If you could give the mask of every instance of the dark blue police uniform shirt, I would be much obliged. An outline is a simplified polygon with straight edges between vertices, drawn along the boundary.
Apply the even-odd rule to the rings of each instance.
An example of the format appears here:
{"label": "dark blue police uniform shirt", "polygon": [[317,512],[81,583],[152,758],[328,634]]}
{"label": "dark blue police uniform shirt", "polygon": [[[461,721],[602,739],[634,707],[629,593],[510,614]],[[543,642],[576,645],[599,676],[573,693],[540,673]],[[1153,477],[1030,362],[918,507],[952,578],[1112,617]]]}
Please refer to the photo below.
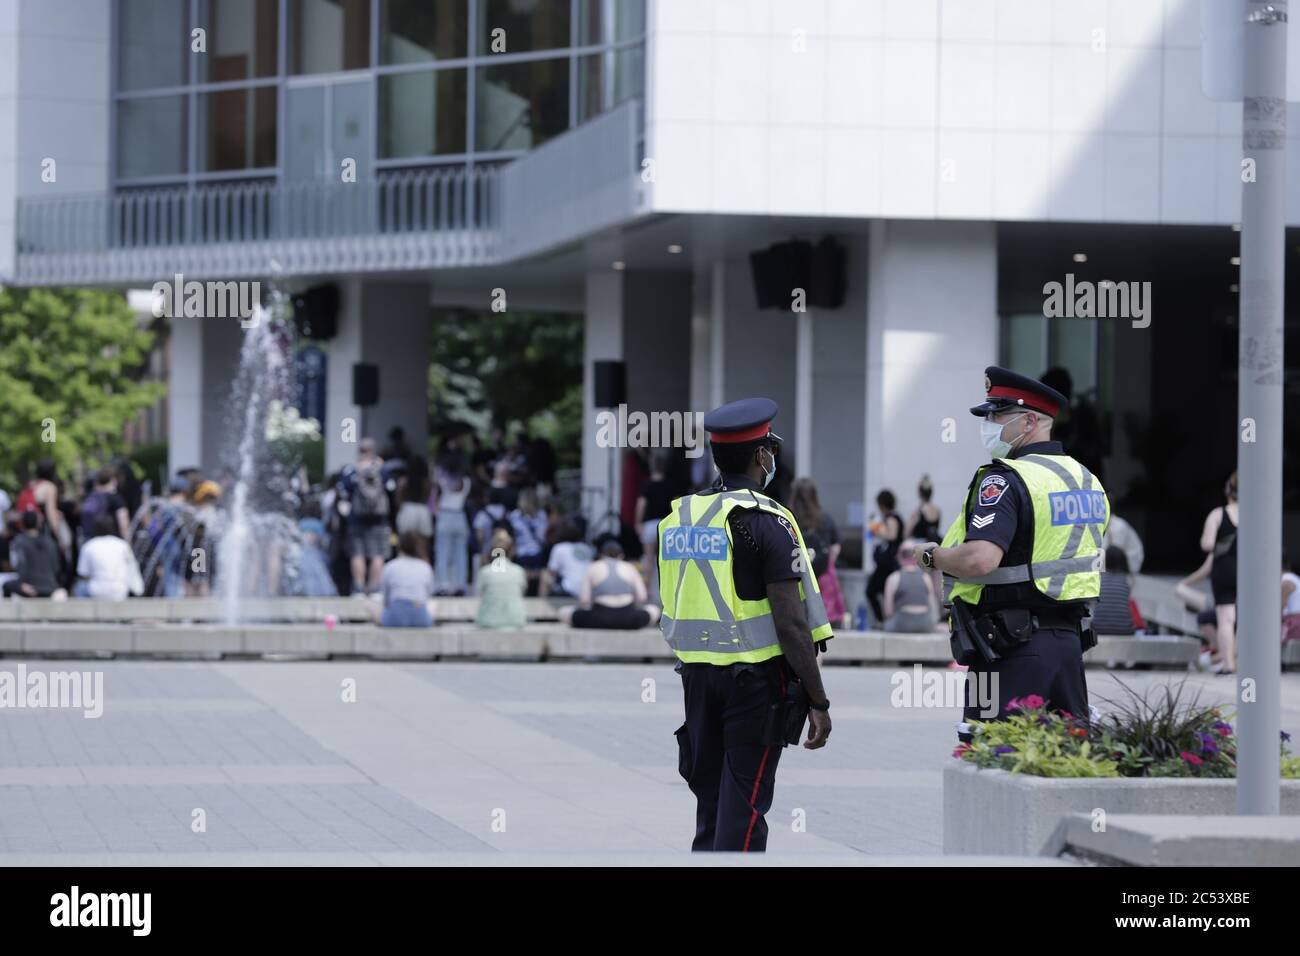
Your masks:
{"label": "dark blue police uniform shirt", "polygon": [[[794,527],[783,517],[759,509],[736,507],[729,514],[734,544],[733,579],[738,596],[745,600],[761,600],[767,597],[766,588],[769,583],[788,580],[800,580],[801,574],[795,569],[798,540]],[[759,483],[742,474],[721,473],[722,489],[716,486],[699,494],[710,495],[722,490],[734,491],[746,489],[761,492]]]}

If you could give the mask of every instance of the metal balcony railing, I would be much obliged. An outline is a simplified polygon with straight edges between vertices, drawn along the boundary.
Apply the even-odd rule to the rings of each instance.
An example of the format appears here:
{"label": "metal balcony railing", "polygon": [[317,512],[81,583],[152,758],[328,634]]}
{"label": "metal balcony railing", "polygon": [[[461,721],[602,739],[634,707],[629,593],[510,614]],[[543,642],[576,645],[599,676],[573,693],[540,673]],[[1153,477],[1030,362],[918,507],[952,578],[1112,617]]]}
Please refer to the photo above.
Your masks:
{"label": "metal balcony railing", "polygon": [[24,285],[153,283],[176,272],[227,277],[409,270],[486,265],[527,256],[632,217],[643,205],[639,184],[639,103],[628,102],[505,166],[432,168],[378,174],[374,179],[352,183],[255,181],[126,191],[116,194],[22,198],[17,204],[15,281]]}

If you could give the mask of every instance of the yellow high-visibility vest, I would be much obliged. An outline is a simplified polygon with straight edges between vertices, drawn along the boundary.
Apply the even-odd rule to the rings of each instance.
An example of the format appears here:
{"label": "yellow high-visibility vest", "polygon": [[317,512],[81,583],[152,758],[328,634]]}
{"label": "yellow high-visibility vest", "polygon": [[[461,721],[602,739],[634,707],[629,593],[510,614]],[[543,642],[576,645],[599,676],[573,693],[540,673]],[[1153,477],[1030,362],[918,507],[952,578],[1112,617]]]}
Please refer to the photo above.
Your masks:
{"label": "yellow high-visibility vest", "polygon": [[[944,575],[946,604],[959,597],[969,605],[978,604],[985,586],[1033,581],[1037,589],[1050,600],[1067,603],[1099,598],[1100,574],[1104,567],[1103,535],[1110,516],[1110,504],[1102,484],[1079,462],[1065,455],[1029,454],[1018,458],[995,460],[994,464],[1011,467],[1025,485],[1033,505],[1032,551],[1029,563],[998,568],[979,578],[959,579]],[[954,547],[964,542],[976,493],[989,466],[977,470],[961,514],[947,531],[941,546]]]}
{"label": "yellow high-visibility vest", "polygon": [[788,522],[798,543],[791,548],[792,568],[801,574],[800,591],[814,643],[833,636],[802,534],[793,516],[774,500],[758,492],[744,489],[713,494],[691,495],[674,500],[670,514],[658,523],[660,593],[664,604],[660,626],[666,640],[679,659],[689,663],[702,662],[717,665],[760,662],[782,654],[769,600],[744,600],[736,593],[733,576],[734,544],[728,516],[734,508],[750,508],[770,512]]}

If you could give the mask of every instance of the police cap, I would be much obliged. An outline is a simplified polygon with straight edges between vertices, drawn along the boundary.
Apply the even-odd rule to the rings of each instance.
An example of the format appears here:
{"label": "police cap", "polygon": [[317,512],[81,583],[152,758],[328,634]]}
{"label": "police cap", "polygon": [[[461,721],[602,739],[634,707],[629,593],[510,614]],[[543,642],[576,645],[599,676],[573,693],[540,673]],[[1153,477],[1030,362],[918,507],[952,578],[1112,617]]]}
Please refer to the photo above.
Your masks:
{"label": "police cap", "polygon": [[989,413],[1020,407],[1040,412],[1054,419],[1068,403],[1066,397],[1055,389],[1037,380],[997,366],[989,366],[985,371],[986,400],[970,409],[971,414],[982,417]]}
{"label": "police cap", "polygon": [[724,405],[706,414],[702,422],[711,442],[719,444],[734,444],[764,440],[780,442],[780,437],[771,431],[770,423],[778,413],[777,402],[767,398],[757,397],[738,400]]}

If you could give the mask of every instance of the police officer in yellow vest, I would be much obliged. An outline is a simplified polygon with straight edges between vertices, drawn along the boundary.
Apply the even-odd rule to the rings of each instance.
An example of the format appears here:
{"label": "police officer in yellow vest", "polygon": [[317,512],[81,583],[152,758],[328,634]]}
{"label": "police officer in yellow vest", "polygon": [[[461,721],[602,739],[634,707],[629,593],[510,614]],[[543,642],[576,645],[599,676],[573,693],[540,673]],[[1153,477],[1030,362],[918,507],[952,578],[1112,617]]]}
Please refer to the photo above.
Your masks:
{"label": "police officer in yellow vest", "polygon": [[[980,433],[993,461],[975,471],[962,511],[940,544],[924,545],[921,564],[944,572],[945,602],[951,606],[954,656],[971,668],[967,688],[987,687],[997,694],[997,717],[1006,716],[1008,701],[1034,693],[1045,699],[1049,707],[1086,720],[1089,712],[1082,652],[1095,643],[1088,618],[1099,595],[1104,553],[1102,542],[1111,509],[1102,483],[1051,438],[1052,421],[1067,404],[1065,396],[1041,382],[996,366],[985,372],[986,400],[970,410],[983,419]],[[958,736],[970,740],[970,719],[989,716],[969,695]]]}
{"label": "police officer in yellow vest", "polygon": [[685,722],[678,731],[679,771],[698,800],[693,851],[764,851],[767,835],[766,814],[773,800],[775,771],[783,747],[800,739],[805,718],[811,720],[805,748],[824,747],[832,728],[816,655],[832,634],[803,537],[791,512],[761,492],[774,477],[781,439],[770,428],[778,407],[771,399],[755,398],[729,403],[703,418],[718,478],[709,490],[674,500],[670,514],[659,523],[659,575],[664,608],[660,627],[677,657],[684,690]]}

